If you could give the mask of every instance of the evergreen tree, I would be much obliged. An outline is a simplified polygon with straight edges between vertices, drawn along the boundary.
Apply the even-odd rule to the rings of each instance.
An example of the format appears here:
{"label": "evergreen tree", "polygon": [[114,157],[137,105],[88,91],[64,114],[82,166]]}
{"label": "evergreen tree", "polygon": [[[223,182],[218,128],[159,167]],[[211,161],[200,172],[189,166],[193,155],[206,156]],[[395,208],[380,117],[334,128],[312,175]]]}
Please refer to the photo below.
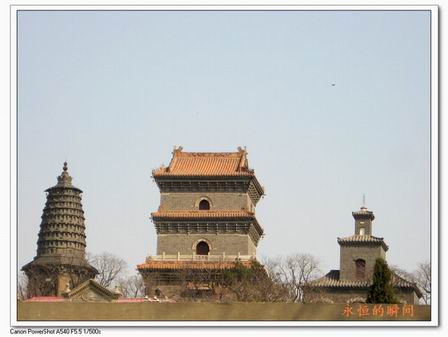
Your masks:
{"label": "evergreen tree", "polygon": [[383,258],[378,258],[375,263],[373,277],[373,282],[370,288],[368,293],[366,302],[369,303],[398,303],[398,302],[395,296],[393,287],[391,282],[392,274],[388,267],[387,263]]}

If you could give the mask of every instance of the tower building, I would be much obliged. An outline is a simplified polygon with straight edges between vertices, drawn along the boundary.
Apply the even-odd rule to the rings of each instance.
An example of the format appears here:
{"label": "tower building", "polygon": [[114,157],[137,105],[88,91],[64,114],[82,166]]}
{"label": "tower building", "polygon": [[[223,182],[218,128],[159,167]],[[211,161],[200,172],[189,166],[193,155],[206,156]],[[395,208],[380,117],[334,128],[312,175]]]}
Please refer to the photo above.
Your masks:
{"label": "tower building", "polygon": [[84,213],[81,202],[81,190],[72,185],[72,178],[68,172],[67,164],[65,161],[61,175],[57,177],[57,184],[47,189],[47,201],[43,210],[37,244],[37,254],[33,261],[22,267],[28,278],[28,296],[60,296],[68,285],[72,288],[93,277],[98,273],[96,269],[88,264],[85,257],[86,240],[84,219]]}
{"label": "tower building", "polygon": [[157,251],[155,256],[148,257],[145,263],[137,267],[145,280],[148,294],[152,285],[166,285],[178,282],[179,270],[220,270],[232,267],[236,258],[247,264],[255,258],[257,245],[264,232],[255,215],[255,207],[265,191],[258,181],[253,170],[249,167],[246,150],[241,148],[236,152],[215,153],[185,152],[180,147],[174,149],[171,161],[168,167],[161,167],[153,171],[152,175],[160,191],[160,205],[157,211],[151,214],[157,235]]}
{"label": "tower building", "polygon": [[[372,225],[375,218],[374,214],[363,205],[359,210],[351,213],[355,221],[354,235],[346,237],[338,238],[337,241],[340,246],[340,269],[331,271],[323,277],[311,282],[306,289],[305,294],[305,301],[310,302],[342,303],[359,302],[365,302],[372,280],[375,263],[378,258],[386,259],[386,253],[389,248],[382,237],[372,236]],[[397,296],[402,302],[406,303],[417,304],[420,297],[421,293],[416,284],[408,281],[392,272],[392,282]]]}

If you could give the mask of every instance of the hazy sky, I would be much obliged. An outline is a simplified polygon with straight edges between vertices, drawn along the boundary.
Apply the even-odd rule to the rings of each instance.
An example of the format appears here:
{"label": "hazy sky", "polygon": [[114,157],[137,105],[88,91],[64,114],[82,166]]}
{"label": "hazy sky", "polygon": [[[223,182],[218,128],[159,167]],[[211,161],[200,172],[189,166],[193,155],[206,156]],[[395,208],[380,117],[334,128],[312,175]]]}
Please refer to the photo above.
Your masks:
{"label": "hazy sky", "polygon": [[156,250],[156,233],[149,217],[159,206],[159,192],[151,177],[152,169],[169,162],[173,145],[182,145],[185,151],[236,151],[237,146],[247,146],[249,162],[267,193],[257,206],[257,216],[267,235],[259,244],[258,257],[307,252],[319,257],[324,271],[339,268],[339,247],[335,238],[354,234],[354,222],[350,212],[360,208],[364,192],[368,206],[375,214],[373,234],[384,238],[389,247],[388,262],[412,271],[418,262],[429,259],[430,245],[430,62],[430,13],[423,11],[205,11],[75,12],[21,11],[18,22],[19,87],[18,114],[18,184],[19,267],[28,262],[35,256],[41,214],[46,200],[44,190],[55,184],[64,160],[68,161],[74,185],[82,189],[87,231],[87,250],[93,253],[110,252],[124,258],[132,269]]}

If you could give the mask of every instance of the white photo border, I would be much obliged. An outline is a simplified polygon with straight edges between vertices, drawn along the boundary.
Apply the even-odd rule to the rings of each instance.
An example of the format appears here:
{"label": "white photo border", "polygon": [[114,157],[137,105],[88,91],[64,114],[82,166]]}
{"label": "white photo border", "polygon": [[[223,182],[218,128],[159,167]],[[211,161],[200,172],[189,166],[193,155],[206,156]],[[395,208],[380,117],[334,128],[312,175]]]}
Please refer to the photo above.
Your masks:
{"label": "white photo border", "polygon": [[[424,327],[439,326],[439,229],[439,74],[439,18],[437,5],[259,5],[213,5],[200,4],[196,5],[42,5],[10,5],[10,180],[10,287],[10,324],[14,327],[74,326],[111,327],[184,327],[201,326],[216,327],[220,326],[235,327],[251,326],[256,327],[270,326],[277,327],[297,326],[316,327]],[[430,87],[431,95],[431,137],[431,161],[430,166],[431,176],[430,180],[431,192],[430,196],[431,208],[430,212],[431,216],[431,255],[430,259],[432,276],[431,321],[252,321],[17,321],[17,302],[15,296],[16,292],[18,271],[17,262],[17,251],[18,247],[17,228],[18,224],[17,211],[17,102],[17,18],[18,11],[30,11],[34,10],[59,11],[83,10],[87,11],[100,10],[128,11],[132,10],[157,11],[183,10],[208,11],[232,10],[237,11],[256,11],[260,10],[271,11],[343,11],[369,11],[373,10],[396,11],[431,11],[431,61],[431,83]]]}

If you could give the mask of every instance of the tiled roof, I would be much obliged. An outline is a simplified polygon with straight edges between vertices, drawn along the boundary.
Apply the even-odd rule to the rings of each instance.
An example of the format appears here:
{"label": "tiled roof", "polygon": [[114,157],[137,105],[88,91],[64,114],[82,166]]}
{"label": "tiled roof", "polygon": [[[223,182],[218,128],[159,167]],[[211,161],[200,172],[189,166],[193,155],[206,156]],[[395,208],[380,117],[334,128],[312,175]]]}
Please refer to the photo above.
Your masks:
{"label": "tiled roof", "polygon": [[362,207],[361,207],[359,211],[356,211],[352,212],[352,214],[355,219],[362,218],[367,218],[373,220],[375,219],[375,217],[372,211],[370,211],[364,206]]}
{"label": "tiled roof", "polygon": [[173,151],[173,156],[169,166],[167,167],[161,167],[153,171],[153,177],[166,176],[254,176],[254,171],[248,167],[247,154],[245,149],[238,148],[238,152],[223,152],[219,153],[199,152],[182,152],[182,148],[180,147]]}
{"label": "tiled roof", "polygon": [[[332,270],[321,278],[310,282],[308,286],[315,287],[327,287],[334,288],[332,287],[343,288],[364,288],[369,287],[372,283],[371,279],[367,281],[345,280],[340,280],[340,270]],[[392,283],[395,287],[406,288],[412,288],[416,291],[417,295],[421,296],[421,293],[415,283],[410,282],[399,276],[394,273],[392,275]]]}
{"label": "tiled roof", "polygon": [[[236,263],[228,261],[216,262],[198,261],[194,262],[190,261],[149,261],[145,263],[138,265],[137,269],[141,270],[148,269],[168,269],[172,270],[187,269],[194,269],[198,270],[209,269],[217,269],[221,270],[234,268],[235,264]],[[250,267],[252,262],[250,261],[241,261],[243,266]]]}
{"label": "tiled roof", "polygon": [[173,219],[186,218],[184,219],[199,218],[207,219],[212,218],[251,218],[255,219],[255,215],[253,212],[234,210],[192,210],[188,211],[159,211],[151,213],[152,219],[166,218]]}
{"label": "tiled roof", "polygon": [[422,294],[420,290],[417,286],[416,283],[411,282],[398,275],[394,273],[392,273],[392,281],[394,286],[402,288],[413,288],[416,292],[419,298],[420,296],[421,298]]}
{"label": "tiled roof", "polygon": [[89,279],[78,285],[68,293],[63,295],[70,299],[74,298],[86,292],[94,292],[98,296],[99,296],[104,300],[109,300],[118,299],[119,295],[111,291],[99,283],[92,279]]}
{"label": "tiled roof", "polygon": [[340,274],[339,270],[332,270],[321,278],[310,282],[310,285],[316,287],[368,287],[371,282],[365,281],[339,280]]}
{"label": "tiled roof", "polygon": [[389,247],[388,247],[383,238],[377,237],[370,235],[352,235],[352,236],[340,238],[337,238],[338,243],[341,244],[351,244],[366,243],[370,243],[383,245],[383,248],[387,251]]}

